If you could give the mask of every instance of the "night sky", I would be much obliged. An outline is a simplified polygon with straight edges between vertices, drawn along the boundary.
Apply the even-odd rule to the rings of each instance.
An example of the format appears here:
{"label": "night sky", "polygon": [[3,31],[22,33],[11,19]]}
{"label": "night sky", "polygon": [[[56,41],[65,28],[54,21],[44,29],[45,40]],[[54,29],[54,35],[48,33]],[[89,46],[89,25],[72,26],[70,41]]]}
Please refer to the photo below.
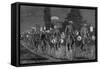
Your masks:
{"label": "night sky", "polygon": [[[37,6],[39,7],[33,6],[21,6],[20,14],[20,18],[21,30],[20,28],[21,32],[24,32],[30,30],[32,26],[36,25],[34,24],[40,24],[38,25],[42,26],[44,25],[44,21],[43,17],[44,13],[43,14],[44,7],[41,7]],[[60,8],[52,7],[50,8],[51,10],[51,16],[55,16],[59,17],[59,21],[64,21],[64,19],[70,11],[70,8]],[[95,10],[81,9],[80,8],[81,12],[82,17],[83,15],[83,20],[86,20],[87,22],[88,23],[96,25],[95,24]]]}

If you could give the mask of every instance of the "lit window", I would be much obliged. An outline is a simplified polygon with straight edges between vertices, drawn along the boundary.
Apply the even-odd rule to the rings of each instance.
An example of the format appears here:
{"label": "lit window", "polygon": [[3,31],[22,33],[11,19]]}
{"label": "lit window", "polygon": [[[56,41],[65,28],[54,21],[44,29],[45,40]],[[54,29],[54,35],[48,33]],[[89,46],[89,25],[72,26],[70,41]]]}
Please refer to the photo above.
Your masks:
{"label": "lit window", "polygon": [[90,32],[93,32],[93,26],[90,26]]}

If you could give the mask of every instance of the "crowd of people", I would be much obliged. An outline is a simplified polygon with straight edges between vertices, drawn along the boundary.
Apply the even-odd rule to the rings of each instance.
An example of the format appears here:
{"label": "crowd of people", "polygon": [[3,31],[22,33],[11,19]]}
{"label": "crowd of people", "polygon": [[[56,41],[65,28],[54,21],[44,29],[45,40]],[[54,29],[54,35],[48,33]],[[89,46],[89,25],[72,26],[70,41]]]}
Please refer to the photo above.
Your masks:
{"label": "crowd of people", "polygon": [[66,25],[65,29],[63,31],[59,31],[62,29],[60,28],[59,27],[55,25],[54,28],[51,28],[47,29],[46,26],[40,27],[34,26],[36,27],[32,27],[31,31],[26,32],[22,33],[21,34],[20,40],[22,40],[26,42],[27,44],[27,42],[35,48],[33,49],[37,49],[37,51],[40,46],[42,49],[42,51],[45,51],[48,46],[51,48],[55,48],[53,49],[58,50],[61,46],[66,47],[68,48],[68,52],[69,51],[75,48],[75,47],[79,47],[81,50],[85,50],[84,47],[85,46],[89,46],[95,44],[95,38],[96,40],[95,33],[95,27],[94,29],[93,25],[85,24],[83,24],[81,28],[79,29],[81,30],[73,29],[73,25],[71,23],[68,25]]}

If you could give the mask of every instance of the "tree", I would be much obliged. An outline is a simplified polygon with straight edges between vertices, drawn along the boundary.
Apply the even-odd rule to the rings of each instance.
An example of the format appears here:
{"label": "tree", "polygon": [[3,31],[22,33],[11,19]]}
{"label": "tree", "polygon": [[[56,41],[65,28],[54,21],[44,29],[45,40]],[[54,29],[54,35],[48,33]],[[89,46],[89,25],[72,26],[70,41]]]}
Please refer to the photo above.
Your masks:
{"label": "tree", "polygon": [[44,10],[44,20],[46,28],[46,30],[50,30],[48,29],[53,28],[53,24],[51,22],[51,9],[49,7],[45,7]]}
{"label": "tree", "polygon": [[70,12],[65,19],[65,22],[63,22],[67,25],[68,25],[70,20],[71,21],[74,23],[72,24],[75,31],[75,29],[81,30],[79,29],[81,28],[83,23],[84,23],[83,18],[81,15],[80,9],[73,8],[73,10],[72,8]]}

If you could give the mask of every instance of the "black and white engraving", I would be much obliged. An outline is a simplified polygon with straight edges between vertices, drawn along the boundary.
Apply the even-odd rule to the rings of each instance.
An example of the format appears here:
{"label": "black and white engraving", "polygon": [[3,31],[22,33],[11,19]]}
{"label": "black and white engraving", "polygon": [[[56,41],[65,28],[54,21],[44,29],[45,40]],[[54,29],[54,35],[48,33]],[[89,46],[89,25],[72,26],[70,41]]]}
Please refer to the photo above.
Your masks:
{"label": "black and white engraving", "polygon": [[37,63],[46,62],[50,62],[73,61],[88,60],[92,60],[96,58],[95,55],[95,51],[96,35],[95,30],[96,32],[95,25],[95,10],[93,9],[88,9],[72,8],[68,8],[52,7],[34,6],[28,6],[22,5],[20,8],[20,64]]}

